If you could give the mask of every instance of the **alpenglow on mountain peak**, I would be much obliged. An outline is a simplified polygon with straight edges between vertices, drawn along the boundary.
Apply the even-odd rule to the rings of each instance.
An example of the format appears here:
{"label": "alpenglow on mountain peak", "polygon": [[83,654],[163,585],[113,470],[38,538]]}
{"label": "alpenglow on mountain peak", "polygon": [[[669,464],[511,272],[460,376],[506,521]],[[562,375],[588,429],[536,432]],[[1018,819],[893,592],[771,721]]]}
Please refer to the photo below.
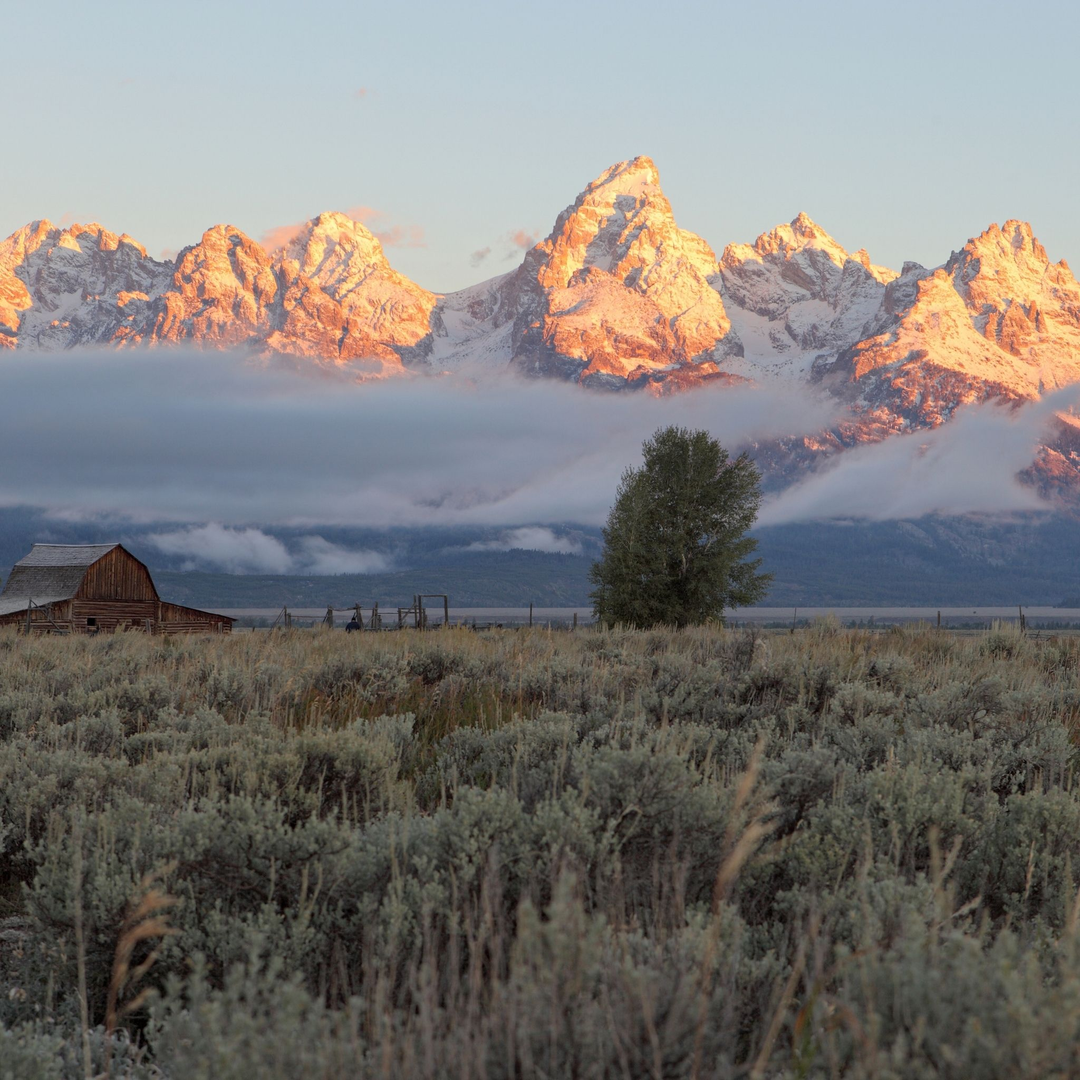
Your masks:
{"label": "alpenglow on mountain peak", "polygon": [[394,270],[377,236],[347,213],[325,212],[290,230],[270,251],[230,224],[215,226],[171,261],[154,260],[133,238],[92,225],[61,229],[42,219],[0,242],[0,347],[28,349],[179,344],[304,356],[314,364],[346,365],[358,378],[407,373],[510,370],[604,387],[643,387],[659,393],[717,381],[827,385],[849,401],[889,409],[908,424],[935,423],[963,400],[1030,395],[1074,380],[1080,369],[1080,291],[1065,261],[1051,265],[1028,224],[1012,219],[973,238],[936,271],[906,264],[902,275],[873,263],[865,250],[849,251],[803,211],[748,243],[728,243],[719,259],[707,240],[679,227],[653,160],[642,155],[613,164],[590,181],[511,272],[445,296],[428,291]]}
{"label": "alpenglow on mountain peak", "polygon": [[[1051,263],[1028,223],[1012,219],[969,240],[936,269],[905,262],[901,274],[873,263],[865,250],[849,251],[805,212],[762,233],[751,243],[727,243],[720,257],[704,238],[679,227],[653,160],[642,155],[610,166],[588,183],[511,271],[445,296],[426,290],[394,269],[377,235],[347,213],[324,212],[299,225],[274,231],[278,242],[263,246],[232,225],[215,225],[171,260],[155,260],[133,238],[92,224],[61,227],[35,220],[0,243],[0,351],[182,345],[238,349],[257,357],[288,354],[307,364],[343,369],[356,379],[450,373],[481,379],[502,371],[569,380],[591,387],[665,393],[744,382],[831,395],[841,416],[830,431],[801,441],[796,459],[947,422],[965,405],[982,402],[1021,403],[1080,381],[1080,288],[1066,262]],[[1080,427],[1066,424],[1040,451],[1048,486],[1080,488]]]}

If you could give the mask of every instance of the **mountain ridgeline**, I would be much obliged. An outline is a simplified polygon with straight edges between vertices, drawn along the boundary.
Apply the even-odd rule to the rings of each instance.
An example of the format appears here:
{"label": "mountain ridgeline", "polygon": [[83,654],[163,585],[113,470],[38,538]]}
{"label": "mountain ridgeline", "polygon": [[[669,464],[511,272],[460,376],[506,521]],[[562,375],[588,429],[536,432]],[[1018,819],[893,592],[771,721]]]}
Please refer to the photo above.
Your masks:
{"label": "mountain ridgeline", "polygon": [[[588,387],[670,393],[713,383],[813,389],[840,402],[846,419],[820,435],[794,440],[773,463],[781,477],[848,446],[946,423],[963,405],[992,401],[1014,406],[1080,381],[1080,287],[1065,262],[1052,263],[1026,222],[992,225],[934,270],[906,262],[899,272],[873,264],[866,251],[848,252],[804,213],[747,244],[728,244],[719,257],[704,239],[678,227],[652,160],[642,157],[613,165],[588,185],[513,271],[449,295],[431,293],[393,270],[378,239],[362,224],[341,213],[321,213],[272,251],[230,225],[216,225],[172,261],[154,260],[136,240],[92,224],[60,228],[45,220],[33,222],[0,243],[0,351],[172,345],[237,349],[350,371],[359,379],[458,372],[474,378],[501,371],[576,381]],[[1058,495],[1080,490],[1080,435],[1068,416],[1062,416],[1026,479]]]}

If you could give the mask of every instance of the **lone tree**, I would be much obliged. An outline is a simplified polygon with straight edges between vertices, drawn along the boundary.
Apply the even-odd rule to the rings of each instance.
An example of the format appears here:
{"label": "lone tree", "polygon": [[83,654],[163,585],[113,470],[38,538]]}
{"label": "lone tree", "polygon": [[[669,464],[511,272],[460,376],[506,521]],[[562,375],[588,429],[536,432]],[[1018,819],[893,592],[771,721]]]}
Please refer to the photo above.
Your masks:
{"label": "lone tree", "polygon": [[761,498],[760,474],[745,452],[733,461],[719,443],[705,431],[670,427],[659,430],[643,444],[643,466],[625,469],[603,533],[605,545],[601,559],[590,570],[595,615],[602,624],[683,626],[721,618],[726,607],[751,604],[763,598],[772,575],[757,573],[762,559],[747,560],[758,544],[746,534],[756,518]]}

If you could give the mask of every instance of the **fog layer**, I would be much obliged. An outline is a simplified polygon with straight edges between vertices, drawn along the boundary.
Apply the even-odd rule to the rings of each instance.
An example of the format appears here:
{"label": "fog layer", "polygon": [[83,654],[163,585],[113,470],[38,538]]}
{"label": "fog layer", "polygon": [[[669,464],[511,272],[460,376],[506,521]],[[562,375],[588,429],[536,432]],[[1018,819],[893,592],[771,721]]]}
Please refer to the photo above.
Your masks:
{"label": "fog layer", "polygon": [[[642,440],[667,423],[708,429],[728,448],[779,435],[815,431],[833,419],[827,408],[797,396],[744,388],[709,388],[661,400],[637,393],[594,393],[567,384],[499,378],[479,387],[450,379],[416,378],[366,384],[246,363],[235,355],[172,351],[14,355],[0,365],[0,452],[6,465],[0,478],[0,505],[31,505],[68,515],[123,515],[135,521],[225,525],[346,524],[359,526],[469,524],[511,527],[563,522],[602,523],[624,467],[639,463]],[[236,536],[180,532],[158,542],[208,553],[225,540],[232,551]],[[251,559],[262,567],[284,559],[250,535]]]}

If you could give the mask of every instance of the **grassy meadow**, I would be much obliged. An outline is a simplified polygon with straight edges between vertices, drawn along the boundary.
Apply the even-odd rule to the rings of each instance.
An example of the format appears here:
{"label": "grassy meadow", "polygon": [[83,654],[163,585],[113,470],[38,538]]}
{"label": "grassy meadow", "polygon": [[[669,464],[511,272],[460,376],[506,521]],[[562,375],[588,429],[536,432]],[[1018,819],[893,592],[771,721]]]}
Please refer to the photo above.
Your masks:
{"label": "grassy meadow", "polygon": [[368,1077],[527,1080],[531,1078],[1063,1078],[1080,1076],[1080,638],[1023,636],[1012,626],[962,636],[920,627],[872,633],[823,623],[788,635],[706,628],[678,632],[410,631],[378,635],[296,631],[215,638],[31,638],[0,634],[0,1079],[101,1078],[220,1080]]}

